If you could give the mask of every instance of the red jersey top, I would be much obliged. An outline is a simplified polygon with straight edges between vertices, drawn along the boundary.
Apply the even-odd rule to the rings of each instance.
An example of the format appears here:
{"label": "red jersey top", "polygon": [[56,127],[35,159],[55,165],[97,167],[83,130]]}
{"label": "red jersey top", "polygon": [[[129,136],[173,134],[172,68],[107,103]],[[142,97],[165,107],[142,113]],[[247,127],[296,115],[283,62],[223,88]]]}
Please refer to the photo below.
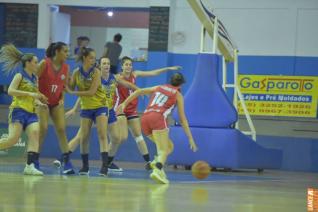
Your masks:
{"label": "red jersey top", "polygon": [[177,101],[177,93],[179,88],[166,84],[168,85],[164,85],[158,86],[155,90],[155,91],[151,96],[149,103],[144,113],[153,112],[155,112],[163,114],[165,118],[170,114]]}
{"label": "red jersey top", "polygon": [[[118,97],[117,101],[118,105],[120,104],[128,98],[131,93],[133,93],[133,90],[127,88],[119,84],[118,83],[117,89],[117,93]],[[138,98],[137,98],[132,101],[126,106],[125,111],[132,111],[136,110],[138,103]],[[126,78],[123,78],[127,81],[133,84],[136,84],[136,78],[132,73],[127,80]]]}
{"label": "red jersey top", "polygon": [[46,58],[45,61],[45,67],[39,78],[39,91],[43,94],[48,98],[48,104],[49,106],[53,106],[57,105],[62,98],[63,93],[66,81],[66,79],[68,72],[68,65],[64,63],[62,65],[60,69],[61,70],[55,71],[53,67],[52,61],[50,58]]}

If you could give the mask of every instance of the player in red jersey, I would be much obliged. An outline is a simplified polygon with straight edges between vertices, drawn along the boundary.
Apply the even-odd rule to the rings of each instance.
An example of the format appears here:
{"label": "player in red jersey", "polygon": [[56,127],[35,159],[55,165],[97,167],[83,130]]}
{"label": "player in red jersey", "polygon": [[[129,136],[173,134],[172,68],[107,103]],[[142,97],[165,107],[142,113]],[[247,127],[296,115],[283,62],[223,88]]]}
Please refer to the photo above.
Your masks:
{"label": "player in red jersey", "polygon": [[[143,157],[146,162],[146,169],[150,169],[150,158],[147,146],[142,135],[141,131],[140,120],[137,111],[138,99],[135,99],[129,104],[123,112],[117,115],[121,138],[121,143],[127,139],[128,135],[128,127],[137,144],[139,150]],[[132,59],[128,57],[122,57],[122,72],[118,75],[123,79],[135,85],[137,77],[146,77],[155,76],[168,71],[173,70],[178,70],[182,67],[177,66],[167,67],[159,69],[147,71],[136,71],[138,70],[133,71],[132,63]],[[117,105],[122,103],[126,99],[130,96],[133,91],[123,86],[118,85],[118,96]]]}
{"label": "player in red jersey", "polygon": [[[59,145],[63,155],[62,155],[64,166],[63,174],[74,174],[73,168],[69,158],[69,152],[68,143],[65,130],[66,126],[64,114],[64,98],[63,93],[67,87],[69,76],[69,66],[65,62],[68,56],[69,51],[68,47],[65,43],[61,42],[57,42],[50,45],[46,51],[46,58],[41,61],[37,75],[39,76],[39,91],[45,95],[48,99],[48,107],[39,109],[38,112],[40,128],[40,141],[39,150],[41,150],[42,145],[48,129],[48,120],[50,116],[54,124],[57,136],[59,141]],[[39,153],[36,158],[39,159]]]}
{"label": "player in red jersey", "polygon": [[135,99],[139,96],[151,94],[151,97],[148,105],[141,118],[142,132],[156,144],[157,152],[157,158],[152,164],[153,171],[150,175],[151,178],[157,182],[165,184],[169,183],[163,170],[163,167],[169,154],[173,151],[173,144],[169,137],[169,130],[166,118],[176,104],[177,106],[179,114],[180,122],[189,140],[190,147],[194,152],[198,149],[193,139],[184,110],[184,103],[182,94],[179,91],[180,86],[185,82],[183,75],[180,73],[175,73],[170,80],[170,84],[141,89],[136,91],[125,100],[122,104],[118,106],[118,111],[121,112]]}

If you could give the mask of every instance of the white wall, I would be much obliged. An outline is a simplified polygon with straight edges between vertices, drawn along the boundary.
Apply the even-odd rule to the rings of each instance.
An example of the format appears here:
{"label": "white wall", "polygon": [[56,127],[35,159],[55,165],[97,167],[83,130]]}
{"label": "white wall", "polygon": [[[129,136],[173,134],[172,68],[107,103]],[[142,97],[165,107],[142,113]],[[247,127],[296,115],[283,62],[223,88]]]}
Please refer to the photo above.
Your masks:
{"label": "white wall", "polygon": [[[214,11],[224,23],[239,48],[241,55],[275,55],[318,56],[318,29],[317,25],[318,15],[318,0],[225,0],[202,0],[208,2],[215,8]],[[180,53],[197,53],[199,50],[200,28],[200,24],[194,13],[188,4],[186,0],[164,0],[161,5],[168,6],[170,1],[171,21],[169,31],[170,38],[169,43],[169,51]],[[102,0],[79,0],[75,1],[71,0],[0,0],[0,2],[39,3],[40,7],[39,18],[39,23],[38,48],[44,48],[49,43],[49,13],[48,5],[52,4],[63,5],[71,5],[115,7],[148,7],[160,1],[150,0],[140,0],[136,1],[126,0]],[[173,43],[171,36],[176,32],[183,32],[185,39],[183,43]]]}
{"label": "white wall", "polygon": [[56,42],[60,41],[66,43],[66,44],[70,44],[70,40],[71,22],[71,18],[69,14],[62,13],[58,12],[52,12],[51,15],[51,35],[50,39],[52,42]]}
{"label": "white wall", "polygon": [[[318,0],[269,0],[265,1],[261,0],[207,0],[206,2],[214,7],[214,11],[225,25],[239,49],[241,55],[280,55],[313,56],[318,56],[318,38],[317,40],[318,30],[317,24],[318,16]],[[197,18],[185,0],[177,0],[174,10],[174,20],[171,33],[178,31],[182,32],[187,36],[183,45],[175,45],[170,41],[169,51],[181,53],[195,53],[199,51],[200,33],[200,25]]]}

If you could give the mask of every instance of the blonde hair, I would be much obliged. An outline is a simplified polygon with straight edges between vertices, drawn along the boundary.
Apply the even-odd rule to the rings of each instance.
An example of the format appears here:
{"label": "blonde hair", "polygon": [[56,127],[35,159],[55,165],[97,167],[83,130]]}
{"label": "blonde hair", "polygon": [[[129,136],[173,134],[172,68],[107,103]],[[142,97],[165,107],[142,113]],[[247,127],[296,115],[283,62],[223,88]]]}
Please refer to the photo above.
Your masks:
{"label": "blonde hair", "polygon": [[0,63],[3,63],[3,68],[2,70],[7,74],[8,74],[15,71],[18,66],[20,65],[24,68],[27,61],[30,62],[33,58],[35,55],[31,53],[28,53],[24,54],[20,51],[12,44],[4,44],[0,50]]}

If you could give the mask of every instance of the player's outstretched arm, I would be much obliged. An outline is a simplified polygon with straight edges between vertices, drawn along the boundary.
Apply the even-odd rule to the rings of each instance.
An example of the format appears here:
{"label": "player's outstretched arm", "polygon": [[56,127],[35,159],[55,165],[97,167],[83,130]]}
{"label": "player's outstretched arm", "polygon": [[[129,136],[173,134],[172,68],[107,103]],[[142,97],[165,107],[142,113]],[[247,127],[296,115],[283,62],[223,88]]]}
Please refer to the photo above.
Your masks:
{"label": "player's outstretched arm", "polygon": [[139,87],[138,87],[134,84],[123,79],[117,75],[115,75],[116,80],[118,83],[119,84],[129,89],[134,90],[134,91],[139,89]]}
{"label": "player's outstretched arm", "polygon": [[135,76],[138,77],[148,77],[160,75],[162,73],[169,71],[174,71],[181,70],[182,67],[180,66],[173,66],[169,67],[165,67],[160,69],[151,70],[147,71],[134,71]]}
{"label": "player's outstretched arm", "polygon": [[177,96],[177,105],[180,121],[180,123],[184,130],[187,136],[189,141],[190,147],[194,152],[198,149],[195,142],[194,142],[192,134],[190,130],[186,116],[184,110],[184,102],[182,94],[181,95],[178,91]]}
{"label": "player's outstretched arm", "polygon": [[78,98],[76,102],[72,108],[70,110],[65,113],[65,117],[68,118],[71,116],[75,115],[76,112],[78,107],[79,107],[80,103],[80,98]]}
{"label": "player's outstretched arm", "polygon": [[151,87],[147,88],[139,89],[133,92],[123,103],[118,106],[117,111],[119,113],[123,113],[124,110],[127,105],[132,101],[139,96],[143,95],[147,95],[153,93],[156,88],[156,85],[155,87]]}

